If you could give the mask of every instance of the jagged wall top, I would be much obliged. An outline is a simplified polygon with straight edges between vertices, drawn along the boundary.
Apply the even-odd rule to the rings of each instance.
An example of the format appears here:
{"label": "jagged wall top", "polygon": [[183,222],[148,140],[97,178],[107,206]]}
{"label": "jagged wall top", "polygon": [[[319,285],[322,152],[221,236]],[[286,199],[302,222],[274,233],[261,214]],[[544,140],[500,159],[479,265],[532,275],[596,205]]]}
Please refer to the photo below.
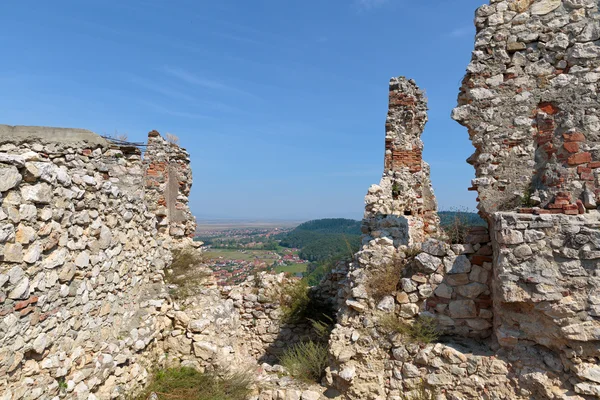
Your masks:
{"label": "jagged wall top", "polygon": [[389,98],[389,109],[386,124],[386,138],[385,173],[390,174],[407,166],[411,172],[419,172],[422,168],[422,156],[423,144],[420,138],[427,121],[427,100],[422,90],[419,89],[414,81],[401,77],[390,79]]}
{"label": "jagged wall top", "polygon": [[0,124],[0,144],[5,143],[11,143],[36,142],[42,145],[50,143],[76,144],[108,146],[108,141],[91,131],[82,129],[32,126],[18,126],[4,125]]}
{"label": "jagged wall top", "polygon": [[479,208],[486,214],[501,210],[512,210],[522,206],[540,205],[545,213],[577,214],[585,211],[583,205],[589,208],[595,207],[595,197],[598,193],[597,170],[600,165],[600,103],[597,96],[600,67],[600,19],[597,2],[592,0],[492,0],[490,5],[484,5],[476,11],[477,33],[474,52],[459,97],[459,107],[454,110],[453,118],[467,127],[476,152],[467,160],[477,168],[473,186],[479,193]]}
{"label": "jagged wall top", "polygon": [[422,160],[423,143],[420,138],[427,120],[427,102],[423,91],[419,89],[414,81],[402,77],[390,79],[389,90],[389,109],[386,121],[384,171],[380,184],[371,186],[365,200],[366,205],[362,231],[370,237],[390,237],[396,245],[414,245],[421,242],[429,235],[439,231],[439,219],[436,212],[437,205],[429,177],[429,165]]}

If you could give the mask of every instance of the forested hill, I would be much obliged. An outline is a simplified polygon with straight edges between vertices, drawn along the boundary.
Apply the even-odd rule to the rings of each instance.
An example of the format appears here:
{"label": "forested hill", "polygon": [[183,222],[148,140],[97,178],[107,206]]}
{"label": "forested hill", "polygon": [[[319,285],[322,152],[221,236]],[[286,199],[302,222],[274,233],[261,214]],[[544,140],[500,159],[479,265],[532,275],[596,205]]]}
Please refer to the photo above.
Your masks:
{"label": "forested hill", "polygon": [[444,228],[456,223],[457,219],[461,224],[468,226],[487,226],[486,222],[476,213],[472,212],[460,211],[439,211],[438,214],[440,218],[441,224]]}
{"label": "forested hill", "polygon": [[332,218],[328,219],[321,219],[304,222],[294,229],[299,232],[300,230],[334,234],[340,233],[357,235],[361,235],[361,222],[355,220],[339,218]]}
{"label": "forested hill", "polygon": [[347,219],[320,219],[303,223],[287,234],[283,234],[279,237],[281,246],[301,249],[300,250],[299,256],[310,261],[320,261],[328,259],[335,256],[347,254],[350,256],[359,249],[361,232],[360,230],[361,222]]}

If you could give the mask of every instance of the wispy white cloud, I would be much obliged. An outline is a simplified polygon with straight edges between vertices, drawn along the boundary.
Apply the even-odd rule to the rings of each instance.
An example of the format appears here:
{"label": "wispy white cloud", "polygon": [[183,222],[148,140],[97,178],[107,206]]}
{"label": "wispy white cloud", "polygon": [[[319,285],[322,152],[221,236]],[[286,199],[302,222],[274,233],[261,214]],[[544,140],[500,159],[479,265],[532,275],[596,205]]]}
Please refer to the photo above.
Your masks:
{"label": "wispy white cloud", "polygon": [[196,99],[192,96],[182,92],[172,89],[169,85],[159,84],[154,83],[138,76],[134,76],[129,80],[133,83],[150,91],[169,97],[182,100],[189,101],[195,101]]}
{"label": "wispy white cloud", "polygon": [[177,67],[165,66],[162,70],[167,74],[183,81],[189,84],[195,85],[207,88],[209,89],[223,91],[240,94],[250,97],[256,98],[258,97],[253,94],[233,86],[228,85],[219,81],[200,77],[181,68]]}
{"label": "wispy white cloud", "polygon": [[390,1],[388,0],[355,0],[355,5],[361,9],[365,9],[368,10],[379,7]]}
{"label": "wispy white cloud", "polygon": [[463,27],[457,28],[448,33],[448,36],[454,38],[458,38],[466,36],[470,34],[474,33],[474,27],[470,26],[465,26]]}
{"label": "wispy white cloud", "polygon": [[177,117],[193,119],[209,119],[212,117],[201,114],[182,111],[173,110],[157,104],[143,100],[138,101],[145,106],[156,112]]}

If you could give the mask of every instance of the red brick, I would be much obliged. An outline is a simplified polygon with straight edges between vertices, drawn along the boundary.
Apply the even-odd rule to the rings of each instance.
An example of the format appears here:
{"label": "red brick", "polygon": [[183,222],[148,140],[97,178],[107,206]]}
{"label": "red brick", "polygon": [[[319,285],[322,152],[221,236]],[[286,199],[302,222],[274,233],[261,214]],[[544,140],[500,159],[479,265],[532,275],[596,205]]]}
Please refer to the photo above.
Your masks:
{"label": "red brick", "polygon": [[579,214],[585,214],[586,210],[584,206],[582,201],[578,199],[576,203],[578,210]]}
{"label": "red brick", "polygon": [[542,111],[547,114],[552,115],[557,114],[560,109],[551,103],[545,102],[544,103],[540,103],[538,108]]}
{"label": "red brick", "polygon": [[565,142],[563,145],[564,148],[567,152],[572,153],[577,153],[579,150],[579,146],[578,142]]}
{"label": "red brick", "polygon": [[585,141],[585,136],[581,133],[574,133],[568,134],[570,133],[566,133],[562,135],[566,142],[581,142]]}
{"label": "red brick", "polygon": [[581,165],[577,167],[577,173],[581,174],[582,173],[591,173],[592,171],[592,169],[587,167],[586,165]]}
{"label": "red brick", "polygon": [[562,209],[565,210],[576,210],[578,209],[577,204],[569,204],[567,205],[563,205]]}
{"label": "red brick", "polygon": [[585,152],[581,153],[575,154],[568,158],[568,164],[571,165],[577,165],[587,163],[591,161],[591,154],[588,152]]}
{"label": "red brick", "polygon": [[590,171],[590,173],[584,172],[580,174],[580,176],[581,180],[588,181],[594,181],[595,177],[594,176]]}
{"label": "red brick", "polygon": [[579,213],[580,212],[576,209],[574,210],[564,210],[564,214],[569,215],[578,215]]}
{"label": "red brick", "polygon": [[31,306],[27,307],[28,308],[23,309],[19,312],[21,317],[28,315],[30,313],[35,310],[35,307]]}
{"label": "red brick", "polygon": [[590,162],[588,165],[588,167],[592,169],[599,168],[600,168],[600,162]]}

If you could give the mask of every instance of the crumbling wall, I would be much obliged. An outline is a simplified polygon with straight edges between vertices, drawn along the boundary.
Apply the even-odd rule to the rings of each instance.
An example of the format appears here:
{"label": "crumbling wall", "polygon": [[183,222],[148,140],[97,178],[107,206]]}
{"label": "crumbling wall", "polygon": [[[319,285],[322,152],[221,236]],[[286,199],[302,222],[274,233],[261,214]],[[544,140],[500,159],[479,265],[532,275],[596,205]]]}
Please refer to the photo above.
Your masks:
{"label": "crumbling wall", "polygon": [[476,15],[477,35],[472,60],[467,69],[453,118],[467,127],[476,152],[469,159],[477,171],[472,187],[478,191],[479,209],[490,223],[494,251],[493,270],[494,335],[499,345],[508,350],[531,343],[561,357],[558,365],[542,365],[537,385],[554,375],[561,376],[565,383],[553,393],[573,391],[579,395],[600,397],[600,388],[597,367],[600,344],[600,319],[597,314],[598,272],[600,267],[596,259],[598,219],[596,199],[599,192],[598,172],[600,156],[598,81],[600,25],[598,2],[590,0],[512,0],[494,1],[478,9]]}
{"label": "crumbling wall", "polygon": [[553,215],[536,215],[512,213],[495,213],[493,217],[495,257],[494,283],[495,333],[499,344],[510,349],[523,343],[537,343],[559,354],[564,370],[573,373],[578,379],[573,381],[577,393],[600,396],[600,281],[600,213],[595,211],[579,216]]}
{"label": "crumbling wall", "polygon": [[127,393],[144,382],[147,375],[147,350],[160,335],[160,315],[169,301],[163,282],[163,269],[171,258],[169,250],[174,240],[169,234],[162,234],[156,215],[148,210],[145,195],[145,168],[140,150],[130,146],[116,146],[89,131],[54,128],[0,126],[0,333],[0,383],[3,399],[23,399],[50,398],[62,392],[66,397],[81,399],[110,398]]}
{"label": "crumbling wall", "polygon": [[423,241],[426,236],[439,232],[439,219],[436,212],[437,206],[429,176],[429,165],[422,160],[423,143],[420,138],[427,120],[427,105],[425,95],[416,85],[414,81],[401,77],[391,79],[389,86],[389,109],[386,121],[384,171],[380,184],[371,186],[365,200],[366,205],[362,228],[363,233],[372,237],[390,237],[396,246],[417,244]]}
{"label": "crumbling wall", "polygon": [[145,172],[145,193],[149,210],[155,213],[159,221],[159,230],[176,238],[193,237],[195,230],[195,220],[188,205],[192,181],[192,174],[189,155],[186,150],[173,143],[168,142],[156,131],[151,131],[148,135],[148,142],[144,156]]}
{"label": "crumbling wall", "polygon": [[[420,265],[413,272],[395,270],[395,265],[405,263],[413,251],[419,251],[423,242],[432,235],[441,235],[436,203],[429,177],[429,167],[422,159],[423,144],[420,138],[427,119],[427,107],[424,94],[413,81],[402,77],[390,79],[389,110],[386,122],[384,172],[380,184],[371,186],[365,200],[365,214],[362,226],[363,244],[350,270],[340,297],[340,310],[338,314],[338,323],[332,333],[330,341],[330,351],[333,362],[327,374],[328,383],[345,392],[349,398],[382,398],[390,388],[389,374],[390,358],[389,349],[374,323],[379,313],[398,313],[400,317],[409,320],[425,310],[425,301],[442,281],[445,268],[441,261],[435,265]],[[407,286],[407,290],[397,290],[393,288],[381,299],[376,300],[374,283],[381,275],[400,282],[400,273],[405,273],[402,284]],[[432,267],[426,275],[422,272]],[[381,285],[390,285],[382,280]]]}
{"label": "crumbling wall", "polygon": [[467,160],[477,169],[472,189],[477,190],[480,210],[487,214],[497,211],[511,211],[520,206],[539,206],[553,213],[578,214],[577,200],[589,208],[595,208],[595,198],[598,193],[597,169],[600,165],[599,108],[598,92],[600,49],[596,42],[600,37],[597,2],[592,0],[511,0],[495,1],[478,9],[476,15],[477,34],[472,60],[468,67],[459,98],[459,106],[453,111],[453,118],[467,127],[476,152]]}

